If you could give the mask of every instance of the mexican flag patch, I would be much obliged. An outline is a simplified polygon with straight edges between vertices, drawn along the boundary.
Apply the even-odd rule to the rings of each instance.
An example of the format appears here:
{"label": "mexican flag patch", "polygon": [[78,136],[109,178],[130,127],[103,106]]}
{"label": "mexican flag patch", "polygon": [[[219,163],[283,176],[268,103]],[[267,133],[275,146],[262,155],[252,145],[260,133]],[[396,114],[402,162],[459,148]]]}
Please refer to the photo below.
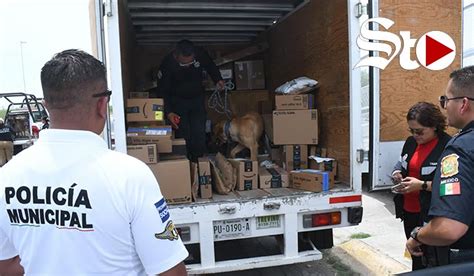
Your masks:
{"label": "mexican flag patch", "polygon": [[461,194],[461,190],[460,183],[458,182],[452,182],[454,183],[450,183],[442,184],[440,186],[440,196],[456,195],[460,195]]}

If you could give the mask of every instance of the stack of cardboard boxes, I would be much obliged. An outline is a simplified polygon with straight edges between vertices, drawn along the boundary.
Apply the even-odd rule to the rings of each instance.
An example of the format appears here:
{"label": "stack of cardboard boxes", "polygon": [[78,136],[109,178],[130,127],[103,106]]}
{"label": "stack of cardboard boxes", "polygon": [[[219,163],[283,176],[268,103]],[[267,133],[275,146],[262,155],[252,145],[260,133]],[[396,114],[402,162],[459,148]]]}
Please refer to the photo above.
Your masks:
{"label": "stack of cardboard boxes", "polygon": [[[130,95],[134,97],[127,100],[126,113],[126,118],[128,126],[127,133],[127,148],[128,154],[137,158],[148,164],[158,181],[163,195],[169,204],[178,204],[192,202],[192,180],[197,179],[191,172],[191,165],[189,161],[186,157],[186,144],[184,139],[174,139],[173,131],[170,125],[165,125],[164,114],[164,103],[162,99],[156,98],[139,98],[149,96],[145,93],[131,92]],[[205,160],[200,160],[200,171],[193,171],[201,179],[197,182],[202,184],[201,191],[201,195],[207,198],[212,197],[212,193],[210,187],[210,175],[209,162]]]}
{"label": "stack of cardboard boxes", "polygon": [[275,95],[275,109],[271,115],[264,116],[266,131],[273,143],[279,147],[272,149],[271,157],[276,162],[282,166],[284,170],[275,170],[270,173],[260,174],[260,187],[268,187],[267,180],[262,176],[264,175],[268,180],[268,176],[285,178],[286,173],[290,174],[288,182],[290,187],[300,189],[317,192],[326,191],[330,189],[334,184],[334,178],[335,174],[331,171],[326,170],[324,163],[316,163],[321,159],[308,159],[317,153],[308,153],[309,148],[315,150],[318,143],[318,113],[315,108],[314,97],[312,94],[298,94],[294,95]]}

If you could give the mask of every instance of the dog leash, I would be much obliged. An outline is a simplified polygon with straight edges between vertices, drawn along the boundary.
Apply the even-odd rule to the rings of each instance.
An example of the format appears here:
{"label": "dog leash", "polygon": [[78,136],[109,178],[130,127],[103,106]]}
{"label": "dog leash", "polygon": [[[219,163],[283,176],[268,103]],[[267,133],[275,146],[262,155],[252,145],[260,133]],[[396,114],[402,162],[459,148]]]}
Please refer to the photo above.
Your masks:
{"label": "dog leash", "polygon": [[217,113],[226,115],[228,119],[232,119],[232,112],[229,107],[228,95],[229,91],[234,89],[234,84],[230,81],[226,81],[224,87],[223,91],[224,93],[223,97],[220,90],[216,87],[211,95],[208,100],[208,107],[211,109],[215,110]]}

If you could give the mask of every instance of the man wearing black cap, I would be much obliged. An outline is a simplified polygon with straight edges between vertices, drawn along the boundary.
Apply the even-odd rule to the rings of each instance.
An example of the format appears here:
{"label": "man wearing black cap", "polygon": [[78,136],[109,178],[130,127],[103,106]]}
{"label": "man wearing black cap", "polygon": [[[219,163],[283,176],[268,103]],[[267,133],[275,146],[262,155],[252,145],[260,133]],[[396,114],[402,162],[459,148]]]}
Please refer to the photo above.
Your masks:
{"label": "man wearing black cap", "polygon": [[187,144],[188,158],[194,161],[206,152],[205,131],[206,114],[204,89],[202,83],[204,69],[209,74],[220,90],[224,89],[224,82],[218,68],[205,50],[199,47],[194,46],[192,42],[188,40],[181,40],[177,44],[174,50],[163,59],[158,75],[159,86],[164,95],[165,105],[165,113],[172,126],[176,129],[176,135],[185,139]]}

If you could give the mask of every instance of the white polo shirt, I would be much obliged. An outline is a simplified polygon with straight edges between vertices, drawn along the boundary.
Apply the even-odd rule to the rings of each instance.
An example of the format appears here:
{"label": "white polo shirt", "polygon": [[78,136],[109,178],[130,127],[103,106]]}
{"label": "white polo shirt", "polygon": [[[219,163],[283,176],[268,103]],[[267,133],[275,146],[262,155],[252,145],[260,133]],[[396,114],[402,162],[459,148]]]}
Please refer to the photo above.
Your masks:
{"label": "white polo shirt", "polygon": [[167,207],[154,176],[150,170],[143,162],[124,154],[109,150],[103,140],[93,132],[49,129],[41,132],[37,143],[19,154],[0,169],[0,261],[19,255],[26,274],[87,275],[99,274],[106,275],[133,275],[158,274],[173,267],[185,259],[188,254],[174,227]]}

